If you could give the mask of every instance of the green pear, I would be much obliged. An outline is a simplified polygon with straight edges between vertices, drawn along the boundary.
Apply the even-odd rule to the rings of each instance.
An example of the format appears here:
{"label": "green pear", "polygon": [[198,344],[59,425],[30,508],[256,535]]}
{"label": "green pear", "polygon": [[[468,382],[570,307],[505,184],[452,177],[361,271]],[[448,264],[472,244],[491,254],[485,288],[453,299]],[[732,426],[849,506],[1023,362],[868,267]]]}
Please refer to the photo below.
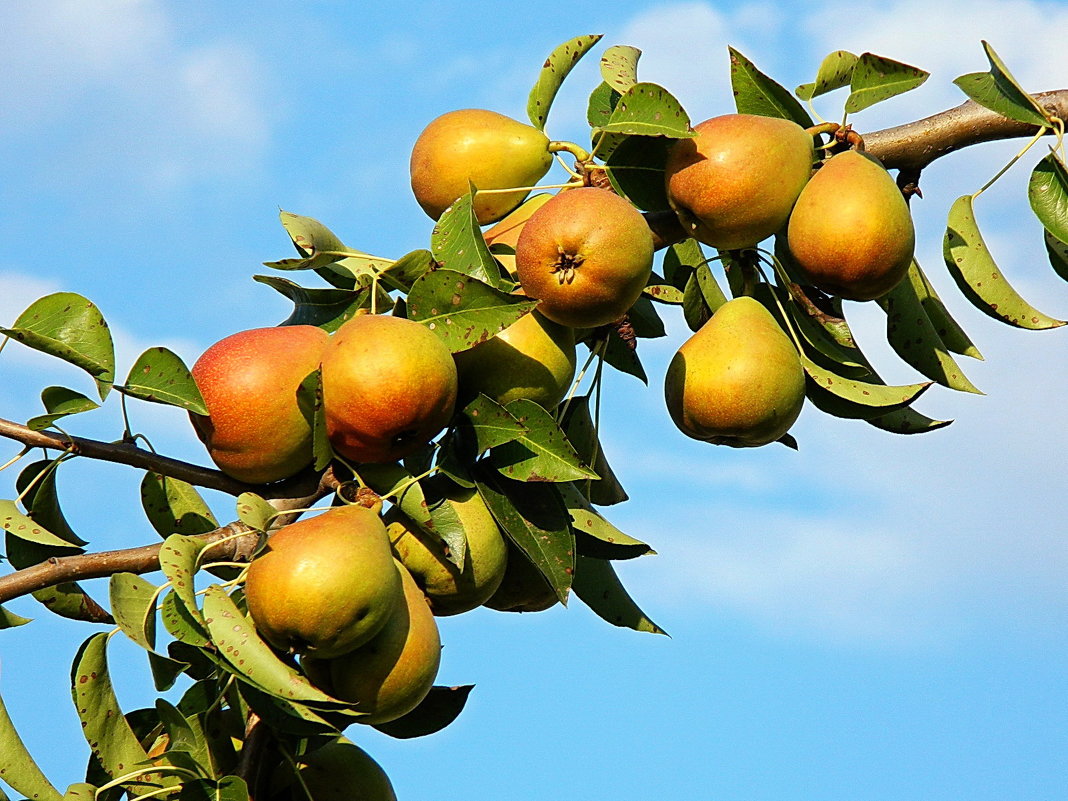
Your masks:
{"label": "green pear", "polygon": [[665,181],[669,201],[687,233],[704,243],[720,249],[737,249],[751,247],[775,233],[785,225],[794,203],[810,176],[814,159],[813,137],[794,122],[785,119],[745,114],[728,114],[707,120],[694,126],[696,137],[676,140],[671,146],[665,168]]}
{"label": "green pear", "polygon": [[642,214],[629,201],[610,191],[589,186],[560,192],[533,213],[522,229],[516,244],[516,270],[524,293],[539,300],[538,311],[551,320],[573,328],[595,327],[618,321],[638,299],[650,276],[654,249],[653,236]]}
{"label": "green pear", "polygon": [[447,558],[445,543],[437,536],[427,535],[395,506],[385,515],[387,531],[395,554],[425,593],[433,613],[439,616],[455,615],[478,607],[496,591],[504,575],[507,563],[507,552],[505,542],[493,517],[476,490],[461,487],[447,480],[431,480],[426,483],[429,502],[447,504],[462,525],[467,545],[463,571]]}
{"label": "green pear", "polygon": [[575,330],[549,320],[535,310],[520,319],[493,337],[468,350],[455,354],[458,373],[460,402],[465,403],[482,393],[503,405],[520,398],[532,400],[549,410],[555,408],[570,389],[576,370]]}
{"label": "green pear", "polygon": [[869,300],[880,297],[894,287],[906,274],[914,256],[915,232],[908,206],[894,179],[876,158],[862,152],[850,150],[831,156],[816,173],[798,198],[788,226],[789,249],[804,278],[818,288],[846,299]]}
{"label": "green pear", "polygon": [[721,306],[709,321],[682,345],[669,364],[665,380],[665,401],[672,419],[682,432],[695,439],[738,447],[760,446],[775,441],[784,435],[799,415],[805,396],[805,373],[794,345],[764,306],[752,298],[740,297]]}
{"label": "green pear", "polygon": [[386,315],[359,314],[346,322],[332,335],[322,352],[323,409],[328,437],[335,451],[343,457],[356,462],[383,463],[400,459],[427,443],[444,428],[453,414],[457,390],[457,375],[452,353],[439,337],[426,326],[408,319]]}
{"label": "green pear", "polygon": [[336,508],[281,528],[269,538],[266,546],[249,565],[245,589],[248,611],[261,636],[280,650],[322,657],[338,656],[370,640],[383,628],[403,598],[403,589],[396,571],[385,527],[377,512],[356,504]]}
{"label": "green pear", "polygon": [[284,762],[275,772],[267,797],[271,801],[396,801],[396,795],[387,774],[367,752],[353,743],[343,738],[326,744],[298,758],[296,765],[299,781],[294,777],[290,766]]}
{"label": "green pear", "polygon": [[320,328],[304,325],[246,330],[230,335],[211,346],[193,365],[191,373],[204,399],[209,416],[190,414],[195,429],[219,469],[236,480],[256,484],[272,482],[292,476],[311,463],[313,457],[311,428],[297,401],[297,390],[304,378],[318,368],[328,335]]}
{"label": "green pear", "polygon": [[542,131],[501,114],[483,109],[464,109],[449,112],[433,120],[420,134],[412,150],[410,162],[411,185],[418,203],[431,218],[437,220],[454,201],[468,193],[472,183],[479,190],[523,188],[516,192],[477,193],[474,200],[474,210],[479,223],[484,224],[500,220],[522,202],[530,190],[548,171],[553,161],[548,139]]}
{"label": "green pear", "polygon": [[440,661],[441,644],[437,624],[424,595],[410,574],[399,562],[395,562],[394,570],[402,582],[404,596],[377,635],[355,650],[329,660],[303,659],[302,665],[311,680],[334,697],[352,704],[356,711],[368,713],[358,719],[360,723],[373,724],[391,721],[414,709],[428,694],[436,677]]}

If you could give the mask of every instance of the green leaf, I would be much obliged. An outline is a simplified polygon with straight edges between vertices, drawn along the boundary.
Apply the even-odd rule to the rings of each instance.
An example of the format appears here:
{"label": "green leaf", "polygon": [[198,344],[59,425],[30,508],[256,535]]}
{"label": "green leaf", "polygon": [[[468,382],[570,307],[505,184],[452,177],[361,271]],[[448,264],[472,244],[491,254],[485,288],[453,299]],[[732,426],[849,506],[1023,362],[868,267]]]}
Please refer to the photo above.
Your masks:
{"label": "green leaf", "polygon": [[684,320],[691,331],[696,332],[712,317],[713,313],[704,298],[696,274],[690,275],[683,293],[683,308]]}
{"label": "green leaf", "polygon": [[161,537],[166,538],[173,534],[195,535],[209,532],[219,527],[218,521],[195,487],[184,481],[149,471],[145,474],[140,486],[142,506],[151,525]]}
{"label": "green leaf", "polygon": [[579,555],[577,559],[573,587],[575,594],[601,618],[614,625],[639,631],[662,634],[668,634],[647,617],[633,600],[620,581],[610,561]]}
{"label": "green leaf", "polygon": [[333,458],[333,452],[328,433],[323,403],[322,370],[317,368],[302,380],[298,386],[296,395],[298,407],[310,426],[312,438],[313,469],[317,471],[324,470]]}
{"label": "green leaf", "polygon": [[276,276],[254,275],[253,280],[275,289],[294,303],[294,309],[290,316],[279,325],[309,325],[321,327],[328,332],[336,331],[343,323],[355,315],[358,309],[370,307],[370,291],[366,289],[356,290],[332,288],[308,288],[300,286],[291,280]]}
{"label": "green leaf", "polygon": [[838,50],[831,53],[824,58],[818,70],[815,82],[798,86],[795,90],[795,94],[802,100],[806,101],[849,84],[858,61],[858,57],[854,54],[844,50]]}
{"label": "green leaf", "polygon": [[406,254],[382,271],[381,278],[395,288],[407,293],[416,279],[436,267],[434,257],[430,250],[420,249]]}
{"label": "green leaf", "polygon": [[142,353],[134,363],[124,385],[115,387],[122,393],[139,399],[182,408],[194,413],[207,416],[208,412],[204,400],[187,367],[179,356],[165,347],[153,347]]}
{"label": "green leaf", "polygon": [[574,484],[566,483],[560,485],[560,492],[572,522],[572,527],[586,536],[576,539],[579,553],[604,559],[628,559],[655,553],[647,544],[624,533],[613,525],[594,509],[583,493]]}
{"label": "green leaf", "polygon": [[495,447],[491,452],[492,463],[504,476],[517,481],[552,482],[569,481],[583,478],[598,479],[597,474],[584,464],[551,414],[535,402],[527,399],[516,399],[504,407],[527,431],[514,440]]}
{"label": "green leaf", "polygon": [[935,420],[907,407],[899,410],[865,420],[865,422],[877,428],[893,433],[908,435],[913,434],[924,433],[948,426],[953,420]]}
{"label": "green leaf", "polygon": [[27,426],[32,430],[39,431],[50,427],[58,420],[70,415],[98,409],[100,405],[81,393],[64,387],[56,386],[50,386],[41,391],[41,400],[48,414],[36,416],[27,421]]}
{"label": "green leaf", "polygon": [[417,280],[407,298],[408,317],[427,326],[437,334],[454,353],[469,349],[499,333],[537,305],[537,301],[510,294],[455,271],[441,269],[427,274]]}
{"label": "green leaf", "polygon": [[1007,118],[1039,126],[1049,126],[1046,114],[1038,102],[1022,88],[989,44],[984,40],[982,43],[991,67],[990,71],[985,73],[972,73],[961,76],[953,81],[971,100]]}
{"label": "green leaf", "polygon": [[621,372],[634,376],[644,383],[648,385],[648,378],[635,347],[623,341],[616,331],[610,330],[607,334],[607,342],[603,356],[606,364]]}
{"label": "green leaf", "polygon": [[237,499],[236,511],[239,520],[255,530],[262,532],[268,531],[274,518],[277,516],[278,512],[272,505],[258,494],[251,492],[243,492]]}
{"label": "green leaf", "polygon": [[321,715],[304,704],[290,701],[270,695],[249,684],[238,683],[238,691],[240,696],[250,709],[263,719],[272,731],[279,731],[304,737],[319,736],[336,737],[340,729],[359,719],[355,714],[342,710],[333,711],[327,716]]}
{"label": "green leaf", "polygon": [[111,574],[109,585],[110,605],[117,624],[128,637],[143,648],[149,651],[155,650],[155,604],[158,588],[138,575],[126,572]]}
{"label": "green leaf", "polygon": [[652,138],[645,136],[624,136],[608,156],[604,166],[605,172],[615,192],[628,200],[642,211],[660,211],[670,209],[665,188],[664,173],[668,151],[673,140],[664,138]]}
{"label": "green leaf", "polygon": [[[400,507],[401,511],[421,528],[426,527],[433,528],[433,520],[430,514],[426,497],[420,482],[415,480],[415,475],[400,464],[367,464],[359,466],[359,475],[368,486],[381,496],[391,495],[394,504]],[[393,495],[403,488],[400,494]]]}
{"label": "green leaf", "polygon": [[279,217],[301,258],[280,260],[275,262],[264,262],[265,266],[283,270],[316,269],[332,264],[348,255],[348,250],[339,238],[323,224],[317,220],[280,210]]}
{"label": "green leaf", "polygon": [[52,460],[40,460],[29,465],[21,471],[16,481],[16,490],[22,495],[24,507],[28,509],[28,516],[36,523],[55,535],[67,545],[80,548],[88,543],[75,533],[69,524],[60,505],[57,484],[57,476],[60,463]]}
{"label": "green leaf", "polygon": [[32,622],[32,619],[20,616],[0,606],[0,629],[5,629],[18,627]]}
{"label": "green leaf", "polygon": [[578,487],[592,503],[600,505],[613,505],[627,500],[628,496],[611,468],[600,442],[590,407],[590,399],[588,395],[573,397],[567,406],[561,426],[584,464],[591,465],[600,479],[581,482]]}
{"label": "green leaf", "polygon": [[1030,178],[1028,191],[1031,207],[1046,230],[1062,243],[1068,243],[1068,169],[1055,152],[1051,152],[1037,164]]}
{"label": "green leaf", "polygon": [[930,386],[932,382],[900,386],[890,386],[845,378],[819,366],[806,356],[801,357],[807,376],[807,397],[821,410],[838,417],[868,419],[891,412],[909,405]]}
{"label": "green leaf", "polygon": [[[57,585],[33,592],[32,596],[52,613],[68,619],[100,623],[113,623],[110,615],[82,590],[78,584],[71,582],[64,582]],[[16,569],[26,568],[40,563],[50,558],[67,556],[80,553],[81,549],[71,546],[60,547],[44,546],[14,537],[9,533],[6,537],[7,556],[12,566]]]}
{"label": "green leaf", "polygon": [[114,381],[115,358],[113,341],[107,324],[96,305],[82,296],[74,293],[61,292],[48,295],[34,302],[20,315],[11,328],[0,327],[0,332],[32,348],[64,360],[86,371],[94,378],[101,400],[105,399]]}
{"label": "green leaf", "polygon": [[732,88],[737,111],[743,113],[782,118],[793,121],[805,128],[812,127],[813,123],[808,113],[789,91],[756,68],[754,64],[734,48],[728,48],[730,56],[730,72]]}
{"label": "green leaf", "polygon": [[210,640],[204,624],[194,617],[188,606],[183,602],[176,592],[172,591],[165,595],[160,610],[160,618],[167,632],[180,643],[190,645],[199,648],[207,646]]}
{"label": "green leaf", "polygon": [[495,519],[512,542],[525,553],[546,578],[562,603],[566,604],[575,564],[575,542],[569,524],[569,516],[556,486],[552,484],[518,482],[488,474],[477,479],[478,491]]}
{"label": "green leaf", "polygon": [[501,277],[500,270],[487,245],[481,232],[473,206],[473,196],[470,192],[455,201],[442,215],[434,227],[431,239],[431,252],[435,260],[445,269],[471,277],[491,286],[497,286]]}
{"label": "green leaf", "polygon": [[852,73],[850,84],[851,92],[845,104],[845,110],[849,113],[856,113],[877,103],[916,88],[924,83],[930,74],[921,69],[870,53],[864,53],[860,57]]}
{"label": "green leaf", "polygon": [[0,699],[0,752],[3,762],[3,781],[17,792],[26,798],[36,801],[59,801],[62,797],[56,788],[50,783],[32,757],[18,733],[1,697]]}
{"label": "green leaf", "polygon": [[648,297],[643,295],[634,303],[627,313],[627,320],[635,336],[641,338],[660,338],[667,335],[663,321],[654,305]]}
{"label": "green leaf", "polygon": [[533,125],[540,130],[544,129],[548,114],[554,98],[567,75],[582,56],[586,53],[601,39],[603,35],[583,35],[569,40],[556,47],[545,61],[537,79],[529,94],[527,106],[528,117]]}
{"label": "green leaf", "polygon": [[[603,82],[590,94],[587,107],[587,119],[594,141],[598,138],[600,132],[610,119],[616,105],[623,94],[607,83]],[[608,152],[602,146],[597,153],[603,156],[608,156]]]}
{"label": "green leaf", "polygon": [[964,195],[956,200],[950,210],[943,245],[943,255],[950,273],[965,296],[976,308],[991,317],[1013,326],[1033,330],[1049,329],[1065,325],[1064,321],[1052,318],[1037,310],[1021,297],[1005,278],[994,261],[979,230],[974,214],[972,196]]}
{"label": "green leaf", "polygon": [[221,587],[214,585],[206,589],[204,597],[204,620],[221,657],[225,659],[236,674],[243,677],[256,687],[277,698],[295,702],[310,702],[336,706],[340,703],[326,695],[312,685],[292,667],[280,661],[271,649],[257,634],[250,620],[244,616]]}
{"label": "green leaf", "polygon": [[1044,232],[1044,239],[1048,256],[1052,267],[1058,276],[1067,281],[1068,281],[1068,244],[1054,237],[1048,230]]}
{"label": "green leaf", "polygon": [[696,135],[690,126],[690,119],[677,99],[663,87],[652,83],[637,83],[629,88],[618,101],[608,122],[602,128],[605,132],[632,135],[666,137],[673,139],[690,138]]}
{"label": "green leaf", "polygon": [[[81,722],[83,733],[102,769],[113,779],[121,778],[148,759],[147,754],[120,708],[110,679],[106,651],[109,634],[99,633],[88,638],[82,645],[74,661],[71,675],[73,700]],[[140,795],[162,786],[172,786],[175,782],[173,777],[161,777],[158,773],[139,776],[137,784],[125,785],[133,795]]]}
{"label": "green leaf", "polygon": [[666,304],[681,305],[684,301],[684,292],[681,290],[669,284],[649,284],[643,290],[644,295],[657,302]]}
{"label": "green leaf", "polygon": [[165,692],[173,687],[178,677],[189,667],[188,663],[166,657],[153,651],[149,651],[147,655],[155,689],[159,692]]}
{"label": "green leaf", "polygon": [[481,393],[462,410],[463,419],[469,427],[476,443],[476,457],[490,449],[518,439],[527,433],[527,428],[499,403]]}
{"label": "green leaf", "polygon": [[605,83],[621,94],[625,93],[637,83],[637,67],[642,51],[632,46],[616,45],[608,48],[601,57],[600,66],[600,74]]}
{"label": "green leaf", "polygon": [[196,592],[194,576],[198,568],[198,558],[207,545],[202,541],[179,534],[172,534],[166,538],[159,551],[159,558],[161,570],[171,585],[174,592],[200,630],[200,634],[205,634],[204,621],[197,604]]}
{"label": "green leaf", "polygon": [[406,739],[430,735],[442,730],[456,719],[466,704],[469,695],[474,685],[452,686],[433,686],[427,696],[412,710],[399,718],[385,723],[373,724],[373,728],[394,738]]}
{"label": "green leaf", "polygon": [[[887,315],[887,340],[900,357],[925,376],[949,388],[978,394],[982,394],[965,375],[944,344],[923,306],[916,290],[916,285],[911,275],[877,301]],[[912,273],[917,269],[914,262],[909,268]]]}
{"label": "green leaf", "polygon": [[19,511],[13,501],[5,500],[0,500],[0,526],[11,535],[27,541],[41,545],[57,547],[70,547],[71,543],[54,534]]}
{"label": "green leaf", "polygon": [[954,318],[950,314],[937,294],[934,288],[918,263],[914,261],[908,273],[908,279],[912,282],[923,307],[943,342],[951,352],[983,361],[983,356]]}

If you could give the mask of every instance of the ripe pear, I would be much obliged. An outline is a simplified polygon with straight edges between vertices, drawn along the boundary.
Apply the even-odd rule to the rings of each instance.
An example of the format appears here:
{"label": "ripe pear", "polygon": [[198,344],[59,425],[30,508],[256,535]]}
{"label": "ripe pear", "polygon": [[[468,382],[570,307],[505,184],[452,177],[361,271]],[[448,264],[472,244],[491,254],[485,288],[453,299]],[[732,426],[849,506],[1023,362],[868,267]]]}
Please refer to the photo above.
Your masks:
{"label": "ripe pear", "polygon": [[497,590],[504,576],[507,563],[507,552],[504,539],[493,517],[476,490],[464,488],[447,481],[430,480],[428,489],[434,500],[449,505],[463,527],[467,545],[463,571],[447,558],[445,545],[440,538],[426,534],[395,506],[386,515],[387,531],[395,554],[426,595],[433,614],[443,616],[459,614],[480,606]]}
{"label": "ripe pear", "polygon": [[303,379],[317,368],[329,336],[320,328],[304,325],[246,330],[230,335],[211,346],[194,364],[191,373],[204,399],[209,416],[190,414],[195,429],[219,469],[236,480],[255,484],[268,483],[294,475],[311,462],[313,458],[311,428],[297,403],[297,390]]}
{"label": "ripe pear", "polygon": [[[495,244],[506,245],[514,249],[518,241],[519,236],[526,222],[534,212],[554,196],[545,192],[531,196],[505,217],[483,232],[483,237],[488,247]],[[495,258],[503,264],[508,273],[514,277],[516,271],[514,253],[510,254],[496,253]]]}
{"label": "ripe pear", "polygon": [[428,442],[446,426],[454,411],[457,389],[457,372],[451,352],[431,330],[416,322],[399,317],[363,314],[346,321],[331,337],[322,354],[323,408],[328,437],[335,451],[343,457],[358,462],[382,463],[401,459]]}
{"label": "ripe pear", "polygon": [[710,320],[682,345],[669,364],[665,380],[666,405],[674,422],[683,433],[695,439],[738,447],[760,446],[775,441],[784,435],[799,415],[805,396],[805,374],[795,347],[765,307],[750,297],[739,297],[721,306]]}
{"label": "ripe pear", "polygon": [[[286,765],[281,765],[268,791],[271,801],[310,801],[335,801],[396,801],[396,795],[387,774],[366,751],[349,741],[341,739],[329,743],[300,757],[297,763],[300,782],[294,780]],[[282,792],[270,792],[280,787]],[[302,781],[307,793],[301,786]]]}
{"label": "ripe pear", "polygon": [[894,180],[877,159],[862,152],[850,150],[835,155],[825,162],[801,193],[790,219],[788,230],[789,249],[805,279],[822,290],[851,300],[870,300],[884,295],[904,277],[913,259],[915,234],[908,206]]}
{"label": "ripe pear", "polygon": [[334,697],[352,704],[356,710],[369,713],[358,721],[371,724],[388,722],[402,716],[417,706],[429,692],[436,677],[440,661],[441,642],[436,622],[424,595],[408,571],[398,561],[393,568],[403,583],[403,600],[395,605],[393,613],[379,633],[367,643],[344,655],[328,660],[304,659],[302,664],[311,680]]}
{"label": "ripe pear", "polygon": [[491,338],[469,350],[454,354],[458,371],[460,403],[467,403],[481,392],[503,405],[520,398],[532,400],[549,410],[557,406],[570,388],[576,369],[576,357],[574,329],[555,323],[534,310]]}
{"label": "ripe pear", "polygon": [[[547,173],[553,161],[548,139],[542,131],[496,112],[479,109],[464,109],[448,112],[433,120],[419,136],[413,148],[410,161],[411,185],[418,203],[431,218],[437,220],[456,199],[467,194],[472,183],[478,190],[487,190],[532,187]],[[479,192],[474,199],[474,210],[479,223],[484,224],[499,220],[519,205],[528,194],[528,188],[516,192],[484,194]]]}
{"label": "ripe pear", "polygon": [[654,249],[652,234],[641,213],[625,199],[609,191],[589,186],[563,192],[554,196],[532,215],[523,228],[516,245],[516,269],[524,293],[541,301],[537,309],[546,317],[562,325],[578,328],[595,327],[616,321],[623,316],[639,297],[650,276]]}
{"label": "ripe pear", "polygon": [[694,126],[697,137],[678,140],[671,146],[665,168],[666,189],[669,201],[686,231],[702,242],[720,249],[737,249],[751,247],[781,229],[786,222],[796,199],[810,177],[814,158],[813,137],[795,123],[784,119],[744,114],[730,114],[712,118]]}
{"label": "ripe pear", "polygon": [[376,636],[403,600],[403,589],[394,564],[384,524],[375,510],[348,504],[286,526],[270,536],[266,547],[250,564],[244,591],[250,616],[262,637],[281,650],[326,658],[346,653]]}
{"label": "ripe pear", "polygon": [[498,590],[482,605],[498,611],[519,612],[535,612],[547,610],[560,602],[555,591],[545,577],[531,561],[529,557],[510,541],[506,540],[508,554],[506,571]]}

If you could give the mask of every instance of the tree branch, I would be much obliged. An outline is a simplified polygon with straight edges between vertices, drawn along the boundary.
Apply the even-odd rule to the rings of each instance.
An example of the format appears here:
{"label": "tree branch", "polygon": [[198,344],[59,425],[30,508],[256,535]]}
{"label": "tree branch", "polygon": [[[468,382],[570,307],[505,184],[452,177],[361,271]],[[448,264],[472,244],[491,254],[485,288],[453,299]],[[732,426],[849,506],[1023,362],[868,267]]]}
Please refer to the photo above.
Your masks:
{"label": "tree branch", "polygon": [[86,438],[69,436],[46,431],[35,431],[21,424],[0,418],[0,436],[20,442],[27,446],[65,451],[95,459],[138,467],[192,484],[236,496],[248,491],[254,491],[262,497],[280,499],[304,496],[313,492],[320,477],[309,470],[292,478],[269,485],[249,485],[231,478],[218,470],[202,467],[144,450],[131,444],[119,442],[108,443]]}

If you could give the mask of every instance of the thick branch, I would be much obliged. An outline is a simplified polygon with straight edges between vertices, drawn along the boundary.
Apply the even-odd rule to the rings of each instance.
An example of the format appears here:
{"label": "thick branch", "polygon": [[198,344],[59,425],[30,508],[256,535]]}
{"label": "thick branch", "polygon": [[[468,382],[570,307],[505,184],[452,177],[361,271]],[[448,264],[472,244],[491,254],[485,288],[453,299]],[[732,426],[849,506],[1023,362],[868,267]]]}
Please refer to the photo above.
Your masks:
{"label": "thick branch", "polygon": [[252,486],[235,480],[218,470],[206,468],[156,454],[127,443],[118,442],[108,443],[80,437],[73,437],[46,431],[36,431],[13,421],[0,419],[0,436],[20,442],[30,447],[48,448],[62,451],[70,449],[75,454],[95,459],[138,467],[199,486],[220,491],[235,496],[247,491],[253,491],[265,498],[288,498],[312,493],[320,477],[309,472],[271,485]]}
{"label": "thick branch", "polygon": [[[887,168],[917,172],[942,156],[965,147],[992,141],[1033,136],[1039,130],[1036,126],[1007,119],[971,101],[967,101],[959,106],[917,121],[879,131],[864,134],[866,150],[880,159]],[[1068,121],[1068,88],[1033,95],[1052,116]]]}

